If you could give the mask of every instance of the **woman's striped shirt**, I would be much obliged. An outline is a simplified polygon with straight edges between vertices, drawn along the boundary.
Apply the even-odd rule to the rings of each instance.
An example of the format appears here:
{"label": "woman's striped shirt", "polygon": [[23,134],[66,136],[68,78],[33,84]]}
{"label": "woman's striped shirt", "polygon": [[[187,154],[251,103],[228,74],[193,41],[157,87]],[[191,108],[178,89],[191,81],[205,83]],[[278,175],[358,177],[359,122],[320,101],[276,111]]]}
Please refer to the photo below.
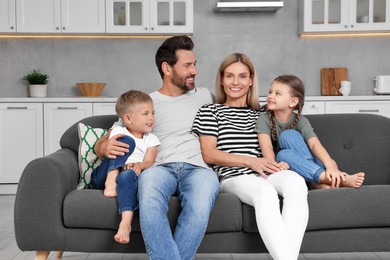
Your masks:
{"label": "woman's striped shirt", "polygon": [[[257,157],[261,157],[262,155],[259,146],[257,133],[255,131],[256,122],[260,112],[247,107],[231,107],[220,104],[205,104],[198,112],[193,123],[192,132],[198,136],[203,135],[215,136],[217,139],[217,149],[229,153]],[[244,174],[251,174],[256,173],[252,169],[244,167],[228,167],[215,165],[211,165],[214,170],[221,179]]]}

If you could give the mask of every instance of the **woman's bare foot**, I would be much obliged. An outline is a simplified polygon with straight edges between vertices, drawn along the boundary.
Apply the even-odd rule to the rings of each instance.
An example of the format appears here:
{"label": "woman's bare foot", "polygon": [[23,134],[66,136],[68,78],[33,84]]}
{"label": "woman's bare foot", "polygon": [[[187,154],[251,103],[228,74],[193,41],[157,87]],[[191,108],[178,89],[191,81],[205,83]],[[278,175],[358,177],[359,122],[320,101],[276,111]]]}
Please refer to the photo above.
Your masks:
{"label": "woman's bare foot", "polygon": [[351,175],[345,174],[345,181],[342,181],[341,186],[346,187],[356,188],[360,188],[362,185],[364,181],[365,175],[363,172],[359,172]]}

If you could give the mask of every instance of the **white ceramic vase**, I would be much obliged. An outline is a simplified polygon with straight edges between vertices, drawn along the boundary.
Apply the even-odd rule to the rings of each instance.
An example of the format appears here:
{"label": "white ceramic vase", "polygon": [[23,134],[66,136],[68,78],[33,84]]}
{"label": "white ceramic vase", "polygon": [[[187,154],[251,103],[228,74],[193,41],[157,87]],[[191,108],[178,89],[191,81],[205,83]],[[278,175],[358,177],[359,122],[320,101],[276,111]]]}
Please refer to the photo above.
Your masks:
{"label": "white ceramic vase", "polygon": [[40,98],[42,97],[46,97],[47,95],[47,84],[45,85],[29,85],[30,97]]}

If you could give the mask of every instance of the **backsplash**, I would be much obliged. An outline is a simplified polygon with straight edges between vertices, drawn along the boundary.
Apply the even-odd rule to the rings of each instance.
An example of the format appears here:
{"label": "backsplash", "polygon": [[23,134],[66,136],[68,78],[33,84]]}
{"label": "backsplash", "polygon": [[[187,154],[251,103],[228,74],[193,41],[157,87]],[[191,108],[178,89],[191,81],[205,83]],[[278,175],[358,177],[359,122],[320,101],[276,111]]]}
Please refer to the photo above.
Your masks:
{"label": "backsplash", "polygon": [[[372,37],[367,36],[320,38],[308,39],[298,37],[298,1],[285,1],[285,7],[275,13],[213,13],[215,1],[194,1],[194,35],[195,51],[198,61],[197,66],[199,73],[196,80],[197,86],[204,86],[213,91],[216,72],[220,62],[224,57],[233,52],[242,52],[248,55],[255,63],[259,79],[260,95],[266,95],[271,80],[281,74],[295,74],[303,80],[306,86],[306,95],[321,95],[321,68],[348,67],[348,77],[352,84],[351,95],[371,95],[374,85],[374,79],[376,75],[390,74],[390,36]],[[139,89],[149,93],[161,87],[161,80],[154,62],[155,51],[165,38],[115,39],[65,39],[31,38],[22,39],[0,38],[0,97],[28,97],[27,85],[20,78],[27,72],[36,68],[48,73],[50,77],[48,92],[48,97],[69,97],[82,95],[76,87],[76,82],[103,82],[107,84],[101,96],[115,97],[129,89]]]}

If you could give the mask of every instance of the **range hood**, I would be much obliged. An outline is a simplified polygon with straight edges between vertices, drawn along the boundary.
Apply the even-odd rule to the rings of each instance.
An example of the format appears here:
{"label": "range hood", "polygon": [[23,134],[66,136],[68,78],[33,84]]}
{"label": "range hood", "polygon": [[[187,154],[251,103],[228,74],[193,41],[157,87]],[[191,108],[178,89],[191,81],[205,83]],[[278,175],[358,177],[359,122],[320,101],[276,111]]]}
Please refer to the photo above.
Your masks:
{"label": "range hood", "polygon": [[253,12],[266,11],[275,12],[277,11],[284,6],[284,2],[282,1],[218,1],[214,9],[215,12]]}

